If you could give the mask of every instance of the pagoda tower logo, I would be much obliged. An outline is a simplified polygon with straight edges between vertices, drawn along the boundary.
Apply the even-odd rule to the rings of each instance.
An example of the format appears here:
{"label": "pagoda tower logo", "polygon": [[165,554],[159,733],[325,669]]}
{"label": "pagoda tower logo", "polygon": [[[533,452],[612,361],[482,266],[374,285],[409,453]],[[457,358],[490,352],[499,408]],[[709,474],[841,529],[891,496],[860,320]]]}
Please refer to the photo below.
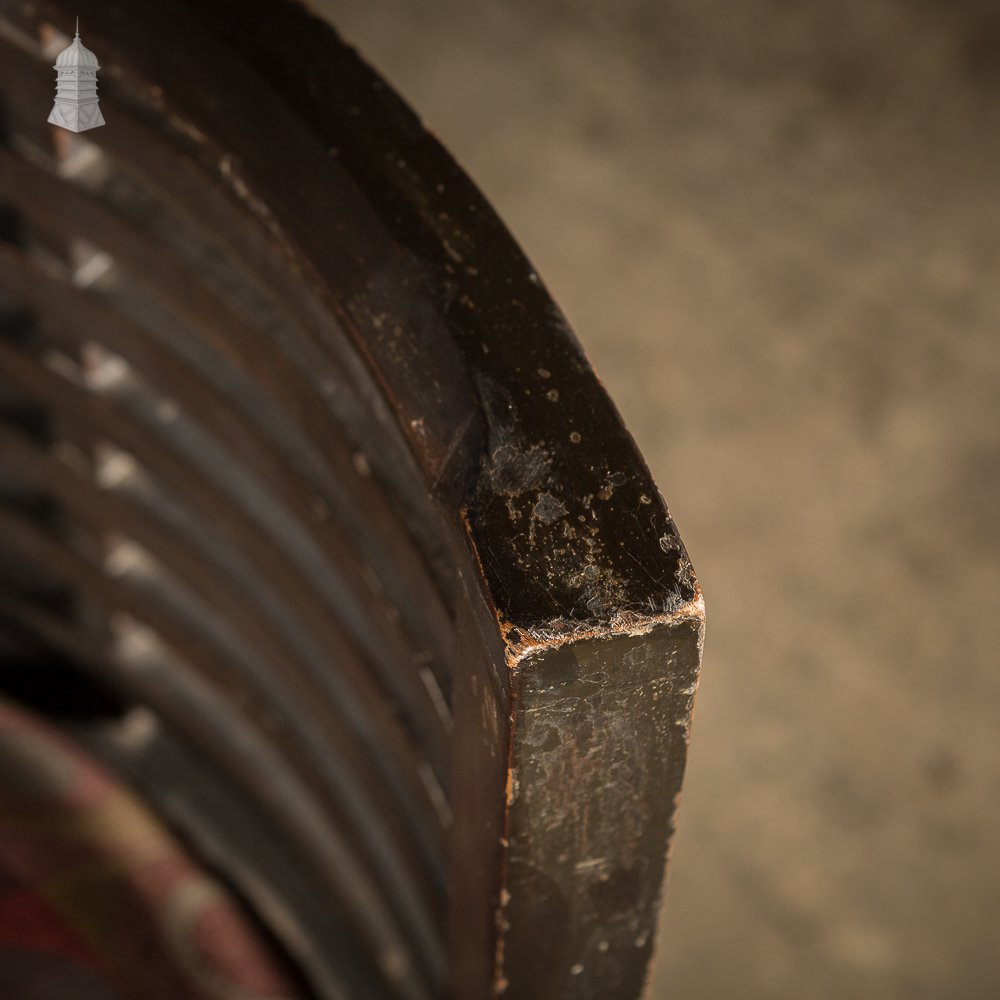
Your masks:
{"label": "pagoda tower logo", "polygon": [[54,68],[57,73],[57,95],[47,122],[75,132],[80,132],[106,124],[98,103],[96,75],[99,67],[96,55],[82,44],[79,33],[79,21],[77,17],[75,38],[71,45],[58,55]]}

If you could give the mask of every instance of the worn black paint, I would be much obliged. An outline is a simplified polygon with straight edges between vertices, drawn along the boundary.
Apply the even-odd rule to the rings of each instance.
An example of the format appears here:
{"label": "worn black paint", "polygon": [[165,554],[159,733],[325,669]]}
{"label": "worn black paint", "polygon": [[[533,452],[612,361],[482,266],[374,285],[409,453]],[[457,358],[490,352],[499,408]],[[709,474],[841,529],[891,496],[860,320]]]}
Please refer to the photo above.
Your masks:
{"label": "worn black paint", "polygon": [[[81,226],[173,316],[170,337],[135,314],[135,300],[77,291],[19,247],[0,253],[0,281],[29,303],[39,341],[3,347],[4,375],[56,421],[56,440],[81,451],[106,438],[138,455],[150,477],[149,487],[102,506],[84,473],[77,490],[48,452],[5,429],[21,464],[57,498],[66,533],[6,520],[19,543],[85,596],[98,623],[126,609],[174,650],[140,677],[121,665],[101,629],[1,594],[0,616],[161,720],[171,754],[149,755],[104,740],[105,751],[249,894],[266,921],[275,898],[298,923],[290,946],[324,996],[339,997],[337,982],[382,997],[635,997],[646,969],[700,653],[701,603],[686,552],[647,468],[571,332],[526,258],[479,192],[400,98],[323,22],[295,3],[273,0],[253,16],[236,0],[159,0],[138,10],[120,0],[94,0],[88,9],[88,40],[102,59],[102,100],[109,127],[88,134],[119,170],[110,183],[87,192],[65,184],[22,97],[49,98],[51,73],[42,55],[0,39],[0,84],[19,93],[9,127],[21,145],[0,154],[0,184],[28,223],[28,243],[56,254]],[[148,391],[91,395],[42,363],[42,347],[75,352],[90,337],[129,360]],[[177,591],[106,577],[76,539],[122,530],[145,545],[172,575]],[[39,20],[68,25],[76,11],[58,0],[0,0],[0,11],[29,39]],[[215,788],[241,817],[260,816],[268,836],[243,840],[223,809],[200,809]],[[443,831],[416,765],[434,773],[455,821]],[[170,391],[184,418],[160,427],[154,395]],[[201,764],[203,781],[185,798],[184,773]],[[435,677],[451,729],[425,683]],[[439,870],[451,871],[448,900],[441,899]],[[321,753],[305,734],[326,733]]]}

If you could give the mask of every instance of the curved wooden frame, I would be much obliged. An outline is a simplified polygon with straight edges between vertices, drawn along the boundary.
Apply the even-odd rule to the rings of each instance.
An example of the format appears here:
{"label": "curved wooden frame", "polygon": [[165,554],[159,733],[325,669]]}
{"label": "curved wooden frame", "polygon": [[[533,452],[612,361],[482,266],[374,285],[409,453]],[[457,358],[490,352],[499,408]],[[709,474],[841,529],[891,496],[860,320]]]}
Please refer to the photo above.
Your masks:
{"label": "curved wooden frame", "polygon": [[[6,430],[5,459],[63,510],[62,535],[7,515],[10,543],[68,585],[94,613],[62,622],[16,593],[0,599],[3,618],[26,641],[59,651],[130,701],[149,706],[164,723],[146,744],[131,747],[110,722],[77,725],[81,735],[124,770],[244,893],[307,971],[322,996],[636,997],[648,965],[697,681],[704,619],[699,587],[668,511],[620,418],[538,276],[481,194],[400,98],[324,21],[290,0],[249,9],[233,0],[159,0],[138,10],[115,0],[91,0],[86,36],[102,60],[101,99],[108,126],[79,138],[50,134],[34,120],[52,85],[40,39],[71,22],[75,7],[47,0],[32,8],[1,0],[0,75],[9,133],[0,157],[0,191],[28,231],[20,246],[0,251],[0,288],[33,318],[30,342],[0,348],[0,379],[51,419],[50,442]],[[76,289],[67,243],[80,238],[113,260],[117,280]],[[95,446],[133,459],[101,505]],[[140,543],[155,572],[126,544],[96,560],[90,547],[117,533]],[[71,470],[66,448],[86,460]]]}

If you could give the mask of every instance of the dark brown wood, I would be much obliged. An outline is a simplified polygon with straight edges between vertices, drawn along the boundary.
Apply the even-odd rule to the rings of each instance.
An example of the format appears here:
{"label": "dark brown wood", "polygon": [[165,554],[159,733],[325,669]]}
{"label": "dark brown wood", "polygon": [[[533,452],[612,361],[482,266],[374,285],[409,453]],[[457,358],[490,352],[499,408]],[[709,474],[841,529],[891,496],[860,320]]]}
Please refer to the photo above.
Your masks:
{"label": "dark brown wood", "polygon": [[[10,334],[0,342],[0,386],[16,404],[0,424],[0,472],[35,504],[1,510],[3,559],[38,567],[46,586],[0,590],[0,620],[23,654],[66,663],[106,698],[66,725],[119,769],[247,898],[324,997],[637,997],[651,952],[700,659],[704,611],[697,582],[668,511],[622,422],[533,268],[479,192],[398,96],[324,22],[296,3],[273,0],[250,11],[233,0],[158,0],[139,9],[118,0],[91,0],[86,39],[101,60],[100,95],[107,126],[76,137],[39,128],[51,99],[51,62],[41,43],[69,26],[77,10],[58,0],[0,0],[0,82],[7,132],[0,153],[0,198],[11,220],[0,254],[0,292]],[[127,739],[129,713],[139,707],[159,721],[143,742]],[[12,416],[28,407],[46,423],[41,439]],[[59,607],[38,598],[55,588],[73,598]]]}
{"label": "dark brown wood", "polygon": [[[530,644],[514,667],[514,705],[506,825],[509,847],[500,913],[501,949],[497,975],[506,992],[515,997],[632,997],[640,995],[653,945],[665,868],[664,837],[670,831],[680,787],[698,671],[702,626],[700,607],[694,604],[658,623],[644,622],[632,632],[596,635],[585,639]],[[539,946],[546,927],[559,928]]]}

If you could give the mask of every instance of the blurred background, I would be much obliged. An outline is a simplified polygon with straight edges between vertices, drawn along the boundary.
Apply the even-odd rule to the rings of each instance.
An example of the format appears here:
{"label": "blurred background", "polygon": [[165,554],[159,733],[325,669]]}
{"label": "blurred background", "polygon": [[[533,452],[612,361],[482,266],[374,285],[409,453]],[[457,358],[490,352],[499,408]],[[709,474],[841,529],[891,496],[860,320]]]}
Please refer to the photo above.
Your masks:
{"label": "blurred background", "polygon": [[434,1],[319,0],[321,7],[413,104],[474,177],[521,241],[574,326],[650,463],[683,533],[707,595],[709,625],[703,679],[654,982],[653,998],[983,998],[1000,996],[1000,432],[1000,9],[994,0],[856,0],[794,4],[782,0]]}

